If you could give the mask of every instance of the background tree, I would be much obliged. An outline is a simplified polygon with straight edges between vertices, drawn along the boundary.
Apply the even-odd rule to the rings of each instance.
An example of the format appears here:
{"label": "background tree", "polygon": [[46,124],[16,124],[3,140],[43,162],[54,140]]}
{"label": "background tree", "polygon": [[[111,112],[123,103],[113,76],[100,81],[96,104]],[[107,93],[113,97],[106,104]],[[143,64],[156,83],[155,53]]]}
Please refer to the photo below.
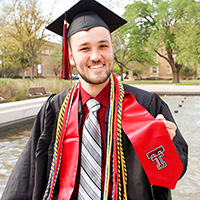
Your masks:
{"label": "background tree", "polygon": [[189,66],[184,66],[183,64],[182,70],[181,68],[180,74],[183,79],[187,79],[190,78],[190,77],[195,75],[195,69],[194,68]]}
{"label": "background tree", "polygon": [[124,70],[128,70],[128,66],[127,65],[132,61],[134,61],[134,55],[129,51],[129,47],[128,46],[125,42],[125,38],[119,31],[115,31],[112,36],[112,39],[114,47],[114,60],[117,64],[120,69],[121,80],[123,81],[123,76]]}
{"label": "background tree", "polygon": [[140,68],[141,68],[148,65],[149,63],[153,63],[152,54],[151,55],[149,50],[149,52],[145,50],[145,47],[144,42],[142,37],[138,38],[138,34],[137,34],[139,30],[137,26],[135,26],[130,32],[130,29],[126,27],[128,26],[123,26],[112,34],[112,39],[114,47],[114,60],[118,65],[120,69],[121,79],[123,82],[123,76],[124,70],[128,70],[132,69],[137,66],[138,69],[138,63],[140,63]]}
{"label": "background tree", "polygon": [[190,71],[192,66],[194,72],[194,76],[198,66],[200,63],[200,2],[192,2],[194,3],[190,4],[190,9],[188,9],[188,14],[189,15],[185,16],[185,19],[181,20],[179,24],[174,28],[177,33],[176,35],[175,33],[176,39],[176,41],[180,51],[177,57],[177,59],[180,63],[185,64],[185,63],[190,66],[186,71],[190,69]]}
{"label": "background tree", "polygon": [[52,70],[55,75],[56,79],[57,78],[60,72],[60,70],[62,63],[62,47],[61,45],[57,45],[55,49],[51,52],[50,57],[51,55]]}
{"label": "background tree", "polygon": [[[135,28],[135,26],[139,27],[139,33],[138,37],[143,37],[146,42],[146,46],[149,51],[154,51],[157,55],[161,57],[167,61],[171,67],[173,74],[173,83],[179,83],[179,72],[182,66],[183,65],[173,58],[178,55],[180,51],[179,47],[176,42],[175,34],[179,34],[174,32],[174,27],[182,20],[187,16],[188,11],[191,7],[189,6],[196,3],[195,0],[155,0],[151,1],[145,0],[143,1],[136,1],[132,4],[126,6],[126,10],[124,16],[129,22],[128,25],[130,31]],[[164,51],[161,50],[164,48]]]}
{"label": "background tree", "polygon": [[44,45],[46,36],[44,33],[45,27],[49,21],[49,17],[43,16],[42,12],[38,4],[37,0],[14,0],[13,2],[6,5],[6,9],[4,11],[7,15],[6,19],[6,23],[5,34],[15,39],[19,44],[25,53],[30,66],[31,66],[31,80],[34,76],[34,67],[39,53],[42,45]]}
{"label": "background tree", "polygon": [[4,77],[10,78],[17,77],[18,77],[20,72],[22,72],[24,79],[24,69],[29,65],[28,61],[24,52],[19,46],[18,42],[16,42],[13,38],[3,35],[1,35],[0,42],[0,46],[3,51],[3,55],[4,73]]}

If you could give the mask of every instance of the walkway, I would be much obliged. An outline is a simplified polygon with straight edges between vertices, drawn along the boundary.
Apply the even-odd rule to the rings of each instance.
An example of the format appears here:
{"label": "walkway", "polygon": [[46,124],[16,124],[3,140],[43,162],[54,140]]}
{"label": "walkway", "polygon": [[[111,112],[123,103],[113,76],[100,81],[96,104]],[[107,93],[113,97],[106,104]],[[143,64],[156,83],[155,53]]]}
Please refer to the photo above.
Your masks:
{"label": "walkway", "polygon": [[192,96],[200,96],[200,85],[198,86],[186,86],[168,85],[150,84],[152,85],[142,84],[136,84],[138,85],[134,85],[134,86],[148,91],[157,93],[158,94],[163,96],[164,95],[175,95]]}

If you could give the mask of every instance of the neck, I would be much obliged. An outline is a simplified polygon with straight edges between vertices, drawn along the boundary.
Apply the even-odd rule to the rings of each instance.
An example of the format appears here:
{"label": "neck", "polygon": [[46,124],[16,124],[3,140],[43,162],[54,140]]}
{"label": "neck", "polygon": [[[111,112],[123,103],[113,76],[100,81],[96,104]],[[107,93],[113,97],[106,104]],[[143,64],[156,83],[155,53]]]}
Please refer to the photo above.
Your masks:
{"label": "neck", "polygon": [[98,95],[106,86],[108,83],[110,79],[109,77],[104,83],[100,84],[92,84],[85,82],[81,77],[80,79],[81,85],[84,90],[91,96],[94,97]]}

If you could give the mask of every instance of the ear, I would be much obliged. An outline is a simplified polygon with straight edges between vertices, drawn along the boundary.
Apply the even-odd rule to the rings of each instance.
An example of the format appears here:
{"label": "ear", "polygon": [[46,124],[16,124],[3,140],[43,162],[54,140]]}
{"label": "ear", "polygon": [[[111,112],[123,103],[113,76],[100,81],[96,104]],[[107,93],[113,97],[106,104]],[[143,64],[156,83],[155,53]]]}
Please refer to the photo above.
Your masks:
{"label": "ear", "polygon": [[71,49],[69,47],[69,60],[71,65],[74,66],[75,66],[75,62],[73,57]]}
{"label": "ear", "polygon": [[113,61],[114,59],[114,46],[112,42],[112,46],[113,56]]}

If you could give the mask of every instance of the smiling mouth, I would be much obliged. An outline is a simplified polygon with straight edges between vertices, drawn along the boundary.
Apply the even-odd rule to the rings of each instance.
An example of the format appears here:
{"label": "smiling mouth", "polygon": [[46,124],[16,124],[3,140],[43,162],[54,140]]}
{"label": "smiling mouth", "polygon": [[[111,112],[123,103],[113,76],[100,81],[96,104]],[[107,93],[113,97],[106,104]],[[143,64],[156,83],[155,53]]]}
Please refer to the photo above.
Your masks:
{"label": "smiling mouth", "polygon": [[91,69],[98,69],[104,67],[104,64],[100,65],[92,65],[88,67]]}

